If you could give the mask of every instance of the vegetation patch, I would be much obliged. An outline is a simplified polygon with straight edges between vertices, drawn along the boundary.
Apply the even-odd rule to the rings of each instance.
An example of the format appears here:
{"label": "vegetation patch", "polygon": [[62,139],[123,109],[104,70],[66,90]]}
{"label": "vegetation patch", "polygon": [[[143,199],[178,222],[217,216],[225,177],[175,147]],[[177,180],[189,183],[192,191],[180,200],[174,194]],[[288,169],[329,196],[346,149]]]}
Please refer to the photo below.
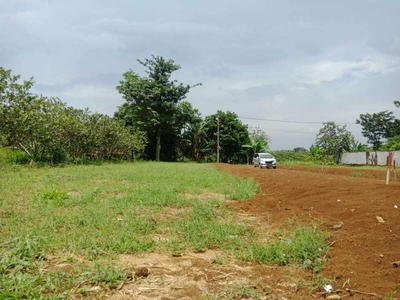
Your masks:
{"label": "vegetation patch", "polygon": [[[178,251],[201,251],[205,249],[227,247],[233,241],[246,237],[244,227],[236,224],[232,221],[219,222],[230,213],[220,209],[220,198],[244,199],[254,196],[258,190],[255,181],[235,178],[223,172],[218,172],[212,165],[190,164],[138,163],[134,164],[106,164],[102,166],[73,166],[66,168],[50,168],[34,169],[30,168],[4,169],[0,175],[1,223],[0,238],[5,242],[0,246],[1,262],[0,298],[38,298],[44,294],[60,297],[69,293],[90,293],[90,288],[98,285],[113,286],[125,276],[120,271],[111,267],[114,254],[134,254],[150,252],[157,250]],[[182,195],[200,195],[193,199]],[[56,253],[59,258],[50,260]],[[202,191],[208,191],[206,197]]]}
{"label": "vegetation patch", "polygon": [[[121,255],[135,255],[154,252],[184,255],[188,252],[202,253],[211,250],[218,254],[209,262],[215,266],[219,266],[232,259],[279,265],[296,264],[315,270],[323,264],[326,247],[326,236],[321,233],[317,226],[289,225],[296,229],[267,234],[268,238],[257,232],[253,223],[241,220],[231,211],[224,209],[223,204],[226,199],[244,200],[253,196],[259,191],[256,182],[251,179],[235,178],[224,172],[218,172],[212,165],[196,164],[139,163],[135,164],[105,164],[101,166],[73,166],[66,168],[53,168],[13,170],[7,169],[0,173],[1,221],[0,239],[5,242],[0,245],[0,298],[40,298],[42,294],[57,298],[75,295],[92,296],[100,291],[115,289],[121,282],[130,280],[122,268],[115,268],[115,258]],[[252,291],[243,289],[243,295],[255,296]],[[235,289],[226,293],[238,293],[240,289]]]}
{"label": "vegetation patch", "polygon": [[371,177],[371,174],[370,174],[366,172],[351,172],[351,176],[361,178],[359,177],[367,178]]}

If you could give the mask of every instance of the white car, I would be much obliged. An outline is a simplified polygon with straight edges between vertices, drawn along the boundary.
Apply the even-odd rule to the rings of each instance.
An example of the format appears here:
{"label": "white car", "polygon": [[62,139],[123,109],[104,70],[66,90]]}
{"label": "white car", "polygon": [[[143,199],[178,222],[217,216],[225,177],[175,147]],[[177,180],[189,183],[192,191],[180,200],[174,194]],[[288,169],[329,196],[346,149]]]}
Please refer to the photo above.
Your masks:
{"label": "white car", "polygon": [[273,156],[269,153],[255,153],[253,157],[253,163],[255,169],[257,167],[262,168],[264,167],[267,168],[273,167],[272,168],[276,169],[277,165],[275,157]]}

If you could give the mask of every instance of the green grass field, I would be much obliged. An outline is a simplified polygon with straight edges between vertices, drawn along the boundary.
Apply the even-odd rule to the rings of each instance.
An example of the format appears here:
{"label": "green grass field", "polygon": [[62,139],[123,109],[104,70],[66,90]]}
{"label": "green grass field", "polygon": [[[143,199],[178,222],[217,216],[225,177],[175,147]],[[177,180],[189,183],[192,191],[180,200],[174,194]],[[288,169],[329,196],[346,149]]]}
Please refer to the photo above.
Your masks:
{"label": "green grass field", "polygon": [[[309,268],[320,263],[321,253],[327,251],[326,242],[327,236],[315,227],[299,225],[289,232],[280,232],[281,239],[275,239],[273,232],[269,243],[261,243],[257,231],[249,222],[238,223],[233,212],[225,209],[223,204],[230,200],[246,200],[258,192],[256,181],[249,179],[236,178],[226,173],[218,171],[212,165],[189,163],[147,163],[129,163],[80,166],[69,166],[62,168],[29,168],[16,165],[0,168],[0,299],[51,299],[70,298],[72,294],[80,293],[79,284],[83,281],[90,285],[102,284],[112,288],[127,278],[124,272],[113,266],[113,260],[120,254],[136,254],[156,251],[168,253],[201,252],[211,249],[218,249],[235,258],[262,263],[284,264],[310,262]],[[72,264],[68,271],[46,267],[65,263]],[[290,244],[283,242],[290,239]]]}

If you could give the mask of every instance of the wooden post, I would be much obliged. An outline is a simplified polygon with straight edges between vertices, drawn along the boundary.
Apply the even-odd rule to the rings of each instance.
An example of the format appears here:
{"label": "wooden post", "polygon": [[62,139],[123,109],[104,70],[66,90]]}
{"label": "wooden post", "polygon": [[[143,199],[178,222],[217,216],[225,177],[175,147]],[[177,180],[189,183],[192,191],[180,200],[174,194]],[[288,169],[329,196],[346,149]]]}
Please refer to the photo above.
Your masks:
{"label": "wooden post", "polygon": [[387,170],[386,179],[386,183],[388,186],[390,179],[390,172],[392,160],[393,155],[392,152],[389,152],[389,154],[387,158]]}

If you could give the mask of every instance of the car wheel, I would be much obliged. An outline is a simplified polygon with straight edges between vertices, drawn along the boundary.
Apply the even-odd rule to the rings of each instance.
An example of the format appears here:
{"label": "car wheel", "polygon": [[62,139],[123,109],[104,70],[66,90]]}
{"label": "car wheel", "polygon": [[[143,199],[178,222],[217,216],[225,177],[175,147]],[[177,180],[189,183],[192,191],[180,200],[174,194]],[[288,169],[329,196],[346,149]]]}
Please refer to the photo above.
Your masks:
{"label": "car wheel", "polygon": [[259,163],[259,168],[262,169],[261,163],[260,165]]}
{"label": "car wheel", "polygon": [[276,166],[272,168],[274,169],[278,168],[276,167]]}
{"label": "car wheel", "polygon": [[256,168],[257,166],[258,165],[254,164],[253,167]]}

